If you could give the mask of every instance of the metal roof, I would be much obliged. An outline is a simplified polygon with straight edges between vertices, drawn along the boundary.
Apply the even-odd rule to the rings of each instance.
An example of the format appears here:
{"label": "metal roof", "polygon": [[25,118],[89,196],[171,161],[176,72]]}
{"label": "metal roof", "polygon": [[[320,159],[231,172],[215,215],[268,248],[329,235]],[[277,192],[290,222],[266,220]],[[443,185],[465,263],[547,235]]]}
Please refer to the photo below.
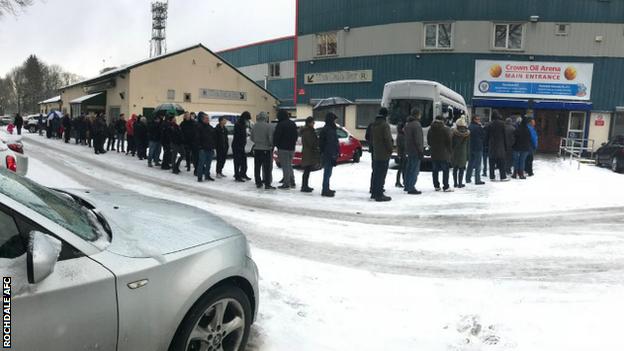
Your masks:
{"label": "metal roof", "polygon": [[45,104],[52,103],[61,102],[61,97],[60,95],[40,102],[37,104]]}
{"label": "metal roof", "polygon": [[70,101],[70,104],[78,104],[90,99],[99,95],[103,94],[103,92],[99,92],[97,93],[86,95]]}

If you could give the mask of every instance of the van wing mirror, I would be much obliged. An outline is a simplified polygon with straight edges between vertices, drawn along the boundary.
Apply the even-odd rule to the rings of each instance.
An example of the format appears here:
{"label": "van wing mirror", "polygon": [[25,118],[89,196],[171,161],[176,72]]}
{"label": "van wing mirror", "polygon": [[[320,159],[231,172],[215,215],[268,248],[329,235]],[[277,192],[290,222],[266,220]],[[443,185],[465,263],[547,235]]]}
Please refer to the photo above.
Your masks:
{"label": "van wing mirror", "polygon": [[53,272],[62,248],[62,243],[57,239],[49,235],[36,231],[32,231],[29,236],[29,240],[27,254],[27,268],[28,282],[31,284],[36,284],[42,281],[49,276]]}

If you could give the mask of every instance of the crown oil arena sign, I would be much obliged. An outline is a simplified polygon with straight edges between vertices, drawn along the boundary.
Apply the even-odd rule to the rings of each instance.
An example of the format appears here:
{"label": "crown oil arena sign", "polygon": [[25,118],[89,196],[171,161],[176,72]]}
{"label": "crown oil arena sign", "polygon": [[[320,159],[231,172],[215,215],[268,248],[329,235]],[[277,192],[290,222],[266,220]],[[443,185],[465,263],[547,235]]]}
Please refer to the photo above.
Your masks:
{"label": "crown oil arena sign", "polygon": [[590,100],[593,71],[593,64],[589,63],[536,62],[530,61],[504,61],[476,60],[474,96],[481,97],[534,98],[568,100]]}

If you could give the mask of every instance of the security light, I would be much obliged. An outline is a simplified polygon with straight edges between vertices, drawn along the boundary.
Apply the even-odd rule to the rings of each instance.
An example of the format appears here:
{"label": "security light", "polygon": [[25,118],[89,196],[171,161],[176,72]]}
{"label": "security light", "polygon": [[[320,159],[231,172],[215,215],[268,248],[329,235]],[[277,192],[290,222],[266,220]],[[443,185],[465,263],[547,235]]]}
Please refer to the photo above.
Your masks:
{"label": "security light", "polygon": [[530,16],[530,21],[534,23],[538,22],[540,17],[536,15],[532,15],[534,16]]}

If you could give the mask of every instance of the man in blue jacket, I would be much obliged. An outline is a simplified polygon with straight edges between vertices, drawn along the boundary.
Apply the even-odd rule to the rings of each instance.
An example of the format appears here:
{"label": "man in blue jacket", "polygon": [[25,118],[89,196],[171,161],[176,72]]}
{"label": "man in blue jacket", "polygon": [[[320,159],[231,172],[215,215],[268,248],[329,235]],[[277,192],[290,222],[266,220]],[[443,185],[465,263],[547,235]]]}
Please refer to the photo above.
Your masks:
{"label": "man in blue jacket", "polygon": [[531,135],[531,149],[528,156],[526,160],[525,170],[526,170],[528,176],[531,177],[534,175],[533,168],[534,153],[537,151],[538,143],[538,136],[535,127],[536,122],[532,117],[529,121],[528,127]]}
{"label": "man in blue jacket", "polygon": [[479,116],[475,115],[472,119],[469,129],[470,133],[470,146],[469,161],[466,176],[466,183],[471,183],[473,172],[474,172],[476,185],[481,185],[486,184],[481,181],[481,161],[484,149],[485,135],[485,130],[481,124],[481,120]]}

